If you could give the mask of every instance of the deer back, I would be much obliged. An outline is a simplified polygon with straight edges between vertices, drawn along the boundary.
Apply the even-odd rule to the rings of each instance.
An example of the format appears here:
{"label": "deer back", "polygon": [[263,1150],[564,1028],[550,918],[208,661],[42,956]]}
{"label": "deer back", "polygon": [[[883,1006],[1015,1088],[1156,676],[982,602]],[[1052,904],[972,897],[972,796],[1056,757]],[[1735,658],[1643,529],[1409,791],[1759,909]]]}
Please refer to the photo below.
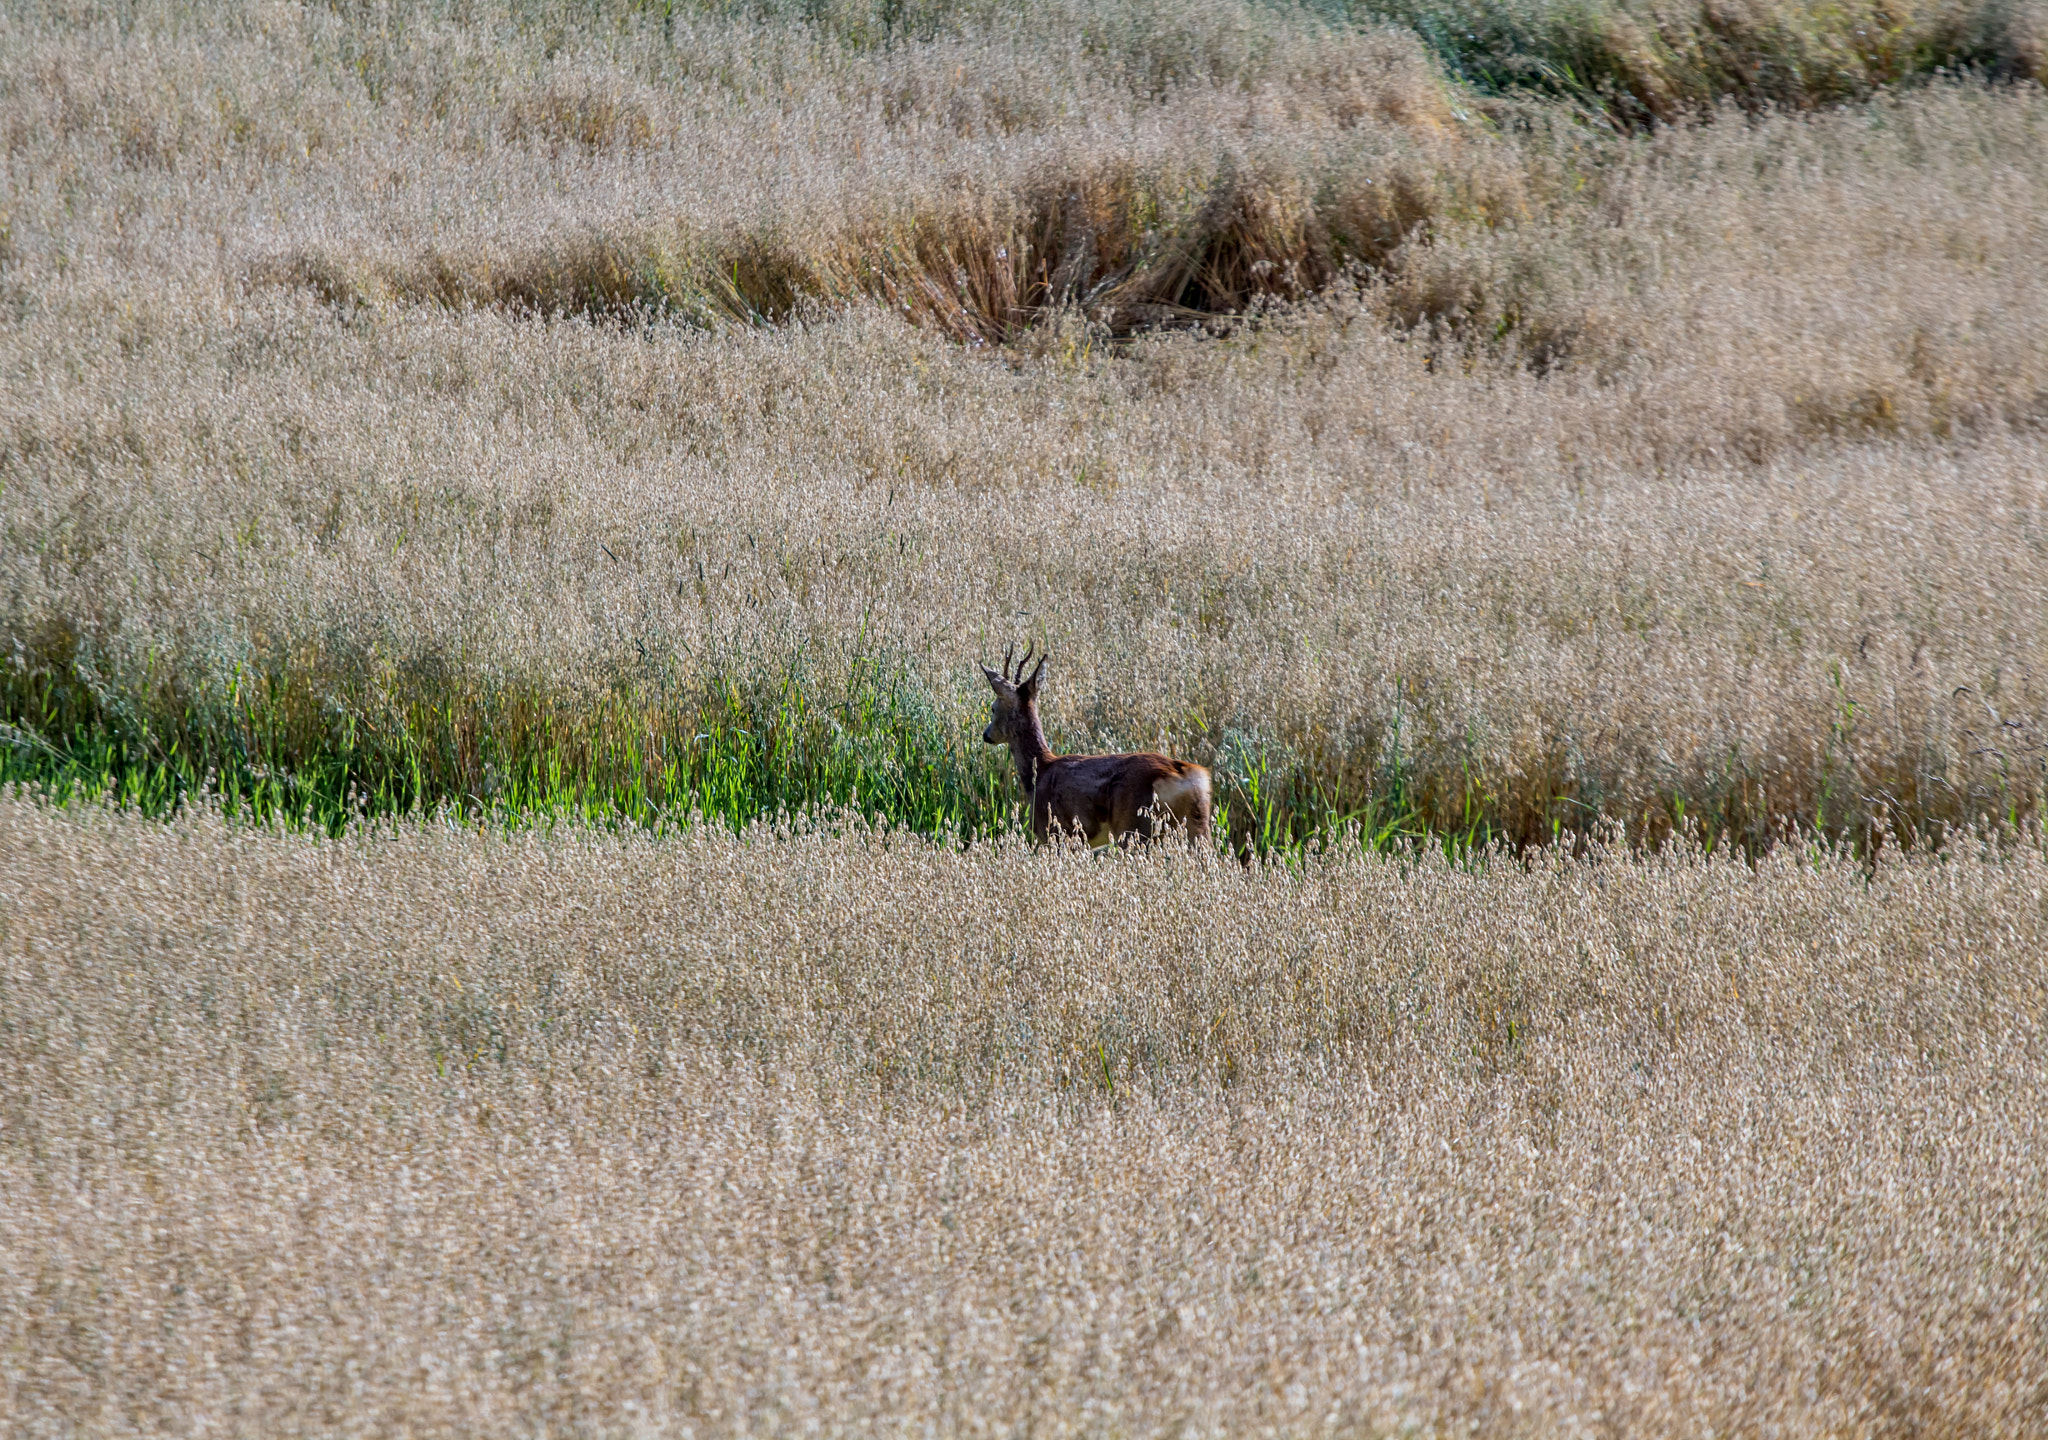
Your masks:
{"label": "deer back", "polygon": [[1208,834],[1210,817],[1209,772],[1202,766],[1150,752],[1126,754],[1058,757],[1040,766],[1033,796],[1033,829],[1042,840],[1053,829],[1082,836],[1092,844],[1105,844],[1131,837],[1150,838],[1158,822],[1169,816],[1196,837]]}

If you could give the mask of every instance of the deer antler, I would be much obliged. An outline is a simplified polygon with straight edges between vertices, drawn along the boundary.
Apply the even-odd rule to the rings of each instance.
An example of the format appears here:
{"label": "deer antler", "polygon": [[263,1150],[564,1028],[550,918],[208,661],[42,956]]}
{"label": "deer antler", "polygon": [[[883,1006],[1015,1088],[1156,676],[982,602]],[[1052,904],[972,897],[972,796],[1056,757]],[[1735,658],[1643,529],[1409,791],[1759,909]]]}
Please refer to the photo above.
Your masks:
{"label": "deer antler", "polygon": [[[1000,672],[990,670],[985,664],[981,667],[992,683],[1000,679],[1004,684],[1019,688],[1036,683],[1047,657],[1046,652],[1038,650],[1035,641],[1030,641],[1021,660],[1016,657],[1013,641],[1006,648]],[[1038,658],[1037,668],[1026,679],[1026,669],[1030,666],[1035,652]]]}

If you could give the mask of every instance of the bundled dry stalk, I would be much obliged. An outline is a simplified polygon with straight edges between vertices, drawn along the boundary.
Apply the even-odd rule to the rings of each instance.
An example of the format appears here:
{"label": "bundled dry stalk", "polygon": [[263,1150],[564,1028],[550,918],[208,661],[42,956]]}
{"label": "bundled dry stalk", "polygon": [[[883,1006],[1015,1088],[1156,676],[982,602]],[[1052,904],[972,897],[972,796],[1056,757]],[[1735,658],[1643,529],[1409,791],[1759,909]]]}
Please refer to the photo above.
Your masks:
{"label": "bundled dry stalk", "polygon": [[2039,845],[1858,866],[1783,852],[1756,868],[1691,852],[1458,868],[1341,857],[1251,870],[1179,852],[1111,859],[823,833],[632,840],[574,831],[504,840],[438,827],[321,843],[229,828],[202,814],[165,826],[5,802],[0,820],[0,1393],[21,1432],[710,1433],[861,1430],[1553,1434],[2019,1435],[2037,1430],[2048,1390],[2043,1270],[2047,871]]}

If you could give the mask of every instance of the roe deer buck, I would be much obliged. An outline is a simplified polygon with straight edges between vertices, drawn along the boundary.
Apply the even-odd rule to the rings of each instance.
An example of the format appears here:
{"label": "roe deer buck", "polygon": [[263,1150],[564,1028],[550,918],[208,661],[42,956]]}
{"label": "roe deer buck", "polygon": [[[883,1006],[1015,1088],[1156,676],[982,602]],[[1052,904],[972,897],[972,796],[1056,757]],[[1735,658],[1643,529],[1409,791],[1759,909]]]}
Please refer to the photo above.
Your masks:
{"label": "roe deer buck", "polygon": [[1206,767],[1154,753],[1054,756],[1044,738],[1036,703],[1046,656],[1041,651],[1036,669],[1025,675],[1032,648],[1011,672],[1014,644],[1006,650],[1002,673],[981,667],[995,693],[992,719],[984,733],[985,742],[1010,746],[1023,792],[1031,798],[1033,835],[1042,843],[1053,827],[1083,836],[1092,846],[1152,837],[1155,821],[1168,815],[1185,827],[1191,840],[1209,835],[1211,827],[1210,775]]}

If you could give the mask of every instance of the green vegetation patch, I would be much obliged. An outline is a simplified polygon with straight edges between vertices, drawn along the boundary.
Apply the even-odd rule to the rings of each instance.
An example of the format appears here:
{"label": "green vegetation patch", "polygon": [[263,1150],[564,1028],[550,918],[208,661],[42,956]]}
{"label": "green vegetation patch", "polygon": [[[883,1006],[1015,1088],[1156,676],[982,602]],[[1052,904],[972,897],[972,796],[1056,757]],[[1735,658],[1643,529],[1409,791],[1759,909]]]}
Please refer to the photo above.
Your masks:
{"label": "green vegetation patch", "polygon": [[1995,0],[1936,0],[1932,3],[1811,3],[1807,0],[1738,4],[1634,0],[1374,0],[1351,13],[1399,23],[1420,35],[1453,78],[1488,95],[1530,93],[1565,99],[1623,128],[1643,128],[1732,103],[1747,109],[1818,107],[1866,98],[1889,86],[1963,70],[2000,78],[2038,78],[2048,60],[2048,7]]}
{"label": "green vegetation patch", "polygon": [[447,811],[489,824],[520,826],[570,819],[656,828],[708,818],[741,831],[757,820],[808,809],[840,809],[924,833],[969,839],[1012,828],[1014,782],[998,756],[899,670],[867,657],[828,678],[800,654],[773,668],[741,662],[688,685],[653,674],[599,692],[441,676],[373,688],[365,677],[240,665],[211,687],[157,686],[158,708],[139,709],[136,696],[109,691],[78,661],[11,677],[0,738],[0,783],[22,783],[55,800],[104,799],[159,817],[176,813],[198,796],[217,801],[228,815],[340,833],[353,821]]}

